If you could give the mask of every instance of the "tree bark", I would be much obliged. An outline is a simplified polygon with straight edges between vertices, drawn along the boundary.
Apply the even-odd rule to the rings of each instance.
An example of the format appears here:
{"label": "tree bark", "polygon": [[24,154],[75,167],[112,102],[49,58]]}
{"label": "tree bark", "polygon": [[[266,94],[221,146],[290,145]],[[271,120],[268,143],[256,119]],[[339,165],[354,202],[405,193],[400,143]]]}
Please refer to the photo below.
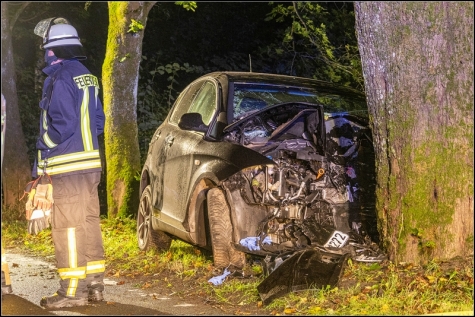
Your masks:
{"label": "tree bark", "polygon": [[355,2],[356,25],[369,111],[372,119],[374,143],[376,151],[378,227],[390,259],[397,262],[402,261],[423,264],[433,259],[449,259],[456,256],[473,255],[474,212],[473,205],[473,162],[474,158],[473,125],[474,95],[473,48],[474,2]]}
{"label": "tree bark", "polygon": [[[29,162],[27,145],[23,132],[20,117],[16,85],[15,65],[14,63],[11,31],[12,27],[9,20],[8,2],[2,2],[1,5],[1,63],[2,85],[1,89],[6,101],[6,125],[3,163],[2,170],[3,205],[12,207],[17,204],[19,199],[23,194],[25,186],[31,179],[31,167]],[[16,209],[6,208],[5,211],[12,212]],[[24,214],[22,209],[21,214],[15,215],[19,217]],[[20,10],[24,9],[25,5],[23,5]],[[2,205],[2,213],[5,212]]]}
{"label": "tree bark", "polygon": [[[108,2],[109,12],[109,22],[106,52],[102,73],[104,108],[106,116],[105,135],[104,135],[107,177],[106,181],[108,210],[108,217],[125,216],[135,214],[138,204],[138,195],[139,183],[135,176],[140,175],[141,166],[138,139],[137,114],[136,110],[137,98],[138,75],[142,52],[142,42],[148,13],[156,2],[127,2]],[[128,32],[133,19],[141,22],[144,29]]]}

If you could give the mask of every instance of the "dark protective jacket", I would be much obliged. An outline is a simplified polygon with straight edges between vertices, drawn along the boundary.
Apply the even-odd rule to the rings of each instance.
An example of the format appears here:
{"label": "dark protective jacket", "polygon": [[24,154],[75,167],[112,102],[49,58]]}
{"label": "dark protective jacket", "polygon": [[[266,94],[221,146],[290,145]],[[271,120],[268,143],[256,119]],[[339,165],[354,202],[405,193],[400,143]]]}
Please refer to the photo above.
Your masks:
{"label": "dark protective jacket", "polygon": [[99,83],[97,77],[91,74],[87,68],[79,61],[75,59],[69,59],[42,69],[48,76],[44,82],[42,99],[40,103],[41,112],[40,125],[40,135],[37,141],[38,157],[33,172],[33,177],[43,174],[46,160],[46,172],[50,175],[62,175],[88,172],[101,171],[102,169],[99,151],[98,137],[104,130],[105,117],[102,104],[99,98]]}

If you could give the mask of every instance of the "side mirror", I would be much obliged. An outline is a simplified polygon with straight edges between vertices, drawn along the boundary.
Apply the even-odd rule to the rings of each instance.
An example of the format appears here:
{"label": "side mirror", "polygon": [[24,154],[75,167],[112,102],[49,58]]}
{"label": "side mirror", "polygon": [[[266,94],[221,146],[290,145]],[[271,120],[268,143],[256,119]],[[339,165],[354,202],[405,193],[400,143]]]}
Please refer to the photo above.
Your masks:
{"label": "side mirror", "polygon": [[189,130],[201,132],[207,132],[208,128],[203,122],[202,117],[200,113],[185,113],[180,119],[178,125],[181,129],[185,130]]}

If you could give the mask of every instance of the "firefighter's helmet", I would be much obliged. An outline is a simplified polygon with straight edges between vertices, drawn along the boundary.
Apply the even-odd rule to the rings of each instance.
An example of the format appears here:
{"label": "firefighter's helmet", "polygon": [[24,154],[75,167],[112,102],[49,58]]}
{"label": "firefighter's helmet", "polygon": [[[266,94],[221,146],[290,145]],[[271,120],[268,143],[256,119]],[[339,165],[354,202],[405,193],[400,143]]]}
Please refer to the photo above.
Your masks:
{"label": "firefighter's helmet", "polygon": [[62,18],[51,18],[40,21],[36,26],[34,32],[37,35],[42,37],[43,41],[42,48],[46,49],[54,47],[63,46],[75,45],[82,46],[78,34],[76,30],[66,19]]}

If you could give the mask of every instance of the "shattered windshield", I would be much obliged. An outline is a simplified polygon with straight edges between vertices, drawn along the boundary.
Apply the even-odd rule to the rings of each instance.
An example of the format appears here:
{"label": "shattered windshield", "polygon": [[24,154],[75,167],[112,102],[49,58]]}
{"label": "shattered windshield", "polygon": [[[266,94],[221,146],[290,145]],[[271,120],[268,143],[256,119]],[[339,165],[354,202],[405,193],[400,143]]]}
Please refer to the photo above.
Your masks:
{"label": "shattered windshield", "polygon": [[233,114],[234,122],[248,116],[257,111],[279,104],[291,102],[302,102],[323,105],[326,112],[335,112],[365,109],[365,104],[359,101],[349,99],[341,95],[323,92],[320,92],[313,88],[283,85],[256,83],[238,83],[234,83],[233,106]]}

